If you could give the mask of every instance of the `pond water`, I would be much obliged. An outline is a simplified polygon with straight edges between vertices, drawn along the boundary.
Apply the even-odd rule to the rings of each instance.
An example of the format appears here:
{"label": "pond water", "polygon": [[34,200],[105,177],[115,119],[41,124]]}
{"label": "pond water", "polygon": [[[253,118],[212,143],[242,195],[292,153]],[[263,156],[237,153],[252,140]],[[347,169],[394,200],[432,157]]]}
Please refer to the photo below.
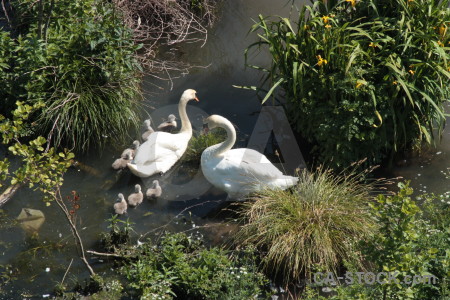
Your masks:
{"label": "pond water", "polygon": [[[289,16],[290,8],[288,1],[259,0],[223,1],[220,9],[221,15],[214,28],[210,30],[207,43],[201,48],[197,45],[184,45],[181,50],[181,59],[195,65],[209,67],[192,69],[190,73],[173,80],[173,88],[160,91],[154,88],[154,79],[147,77],[144,84],[146,110],[142,118],[151,113],[154,123],[158,123],[170,113],[177,113],[176,105],[183,90],[193,88],[198,91],[199,103],[189,102],[188,111],[195,130],[200,130],[202,117],[206,114],[220,114],[236,125],[238,136],[237,147],[246,146],[261,110],[260,101],[252,91],[234,88],[233,85],[258,85],[261,74],[244,66],[244,50],[255,38],[247,33],[258,14]],[[0,233],[0,265],[12,265],[13,269],[2,275],[18,277],[17,281],[0,288],[7,293],[2,296],[10,299],[39,297],[50,293],[55,284],[61,281],[72,259],[74,260],[66,280],[69,285],[79,278],[88,278],[88,274],[78,258],[68,226],[55,204],[48,207],[40,200],[40,195],[23,187],[3,209]],[[200,173],[192,183],[187,170],[178,168],[163,178],[163,188],[170,185],[163,198],[153,202],[146,201],[136,209],[129,209],[128,215],[120,218],[135,223],[134,228],[138,234],[144,234],[158,228],[185,230],[197,230],[198,226],[206,225],[212,227],[208,230],[211,241],[218,241],[225,229],[214,224],[220,224],[220,220],[205,217],[226,200],[226,195],[204,184]],[[133,192],[136,183],[149,187],[149,180],[142,180],[133,176],[127,171],[118,173],[111,169],[111,164],[126,145],[112,145],[100,155],[95,153],[77,158],[83,165],[92,167],[97,172],[86,172],[86,167],[71,168],[65,177],[65,183],[62,190],[65,198],[73,190],[79,194],[81,207],[78,212],[78,224],[86,249],[95,249],[101,232],[108,231],[107,219],[111,218],[113,211],[112,207],[119,191],[127,195]],[[394,169],[392,175],[411,179],[414,187],[431,192],[443,192],[447,190],[448,181],[440,171],[446,171],[450,161],[450,130],[445,130],[441,146],[418,160],[411,161],[410,165]],[[13,221],[24,207],[42,210],[45,215],[45,221],[36,237],[30,237]],[[98,259],[91,259],[96,272],[107,271],[111,266],[99,263]],[[251,61],[266,64],[269,58],[260,54]],[[130,144],[139,134],[130,134]],[[294,1],[298,7],[306,1]]]}

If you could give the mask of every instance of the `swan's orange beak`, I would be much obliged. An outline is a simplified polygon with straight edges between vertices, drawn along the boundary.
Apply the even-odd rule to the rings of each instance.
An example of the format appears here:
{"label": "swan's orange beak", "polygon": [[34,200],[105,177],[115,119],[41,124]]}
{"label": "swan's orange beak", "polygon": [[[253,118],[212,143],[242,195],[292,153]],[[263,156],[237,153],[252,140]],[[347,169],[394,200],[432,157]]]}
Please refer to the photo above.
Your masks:
{"label": "swan's orange beak", "polygon": [[199,102],[199,101],[198,97],[195,97],[194,100],[198,102]]}

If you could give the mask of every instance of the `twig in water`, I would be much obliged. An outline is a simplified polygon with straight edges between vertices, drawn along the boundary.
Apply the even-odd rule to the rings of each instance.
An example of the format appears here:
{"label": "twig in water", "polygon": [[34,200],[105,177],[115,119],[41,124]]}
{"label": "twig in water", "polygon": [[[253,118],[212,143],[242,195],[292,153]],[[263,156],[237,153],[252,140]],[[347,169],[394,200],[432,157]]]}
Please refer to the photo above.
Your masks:
{"label": "twig in water", "polygon": [[67,274],[68,274],[68,272],[73,262],[73,258],[72,258],[70,263],[66,270],[66,271],[61,281],[61,285],[63,285],[65,279]]}

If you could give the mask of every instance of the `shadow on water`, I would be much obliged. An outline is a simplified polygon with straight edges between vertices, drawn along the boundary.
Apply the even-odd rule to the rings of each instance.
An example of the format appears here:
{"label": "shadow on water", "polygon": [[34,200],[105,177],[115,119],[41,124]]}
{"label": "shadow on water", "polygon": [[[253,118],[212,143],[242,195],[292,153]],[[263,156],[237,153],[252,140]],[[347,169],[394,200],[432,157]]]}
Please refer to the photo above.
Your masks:
{"label": "shadow on water", "polygon": [[[183,45],[181,59],[195,65],[210,67],[192,69],[190,73],[173,80],[173,89],[154,92],[154,77],[146,78],[144,84],[146,111],[142,113],[143,119],[152,114],[154,124],[159,124],[170,113],[177,113],[176,105],[183,90],[193,88],[197,90],[201,102],[188,104],[188,115],[192,121],[194,130],[201,130],[203,112],[222,115],[237,126],[238,136],[236,147],[245,147],[261,109],[260,102],[253,92],[232,87],[234,85],[258,85],[261,74],[244,66],[244,49],[255,40],[253,35],[247,33],[258,14],[289,16],[290,6],[287,1],[259,0],[224,1],[221,8],[221,18],[213,29],[209,31],[208,41],[203,48],[193,45]],[[197,167],[193,169],[179,164],[165,176],[142,179],[135,177],[127,169],[118,173],[111,169],[111,164],[128,145],[116,145],[112,143],[101,155],[93,153],[83,157],[77,157],[84,165],[92,167],[97,172],[86,172],[80,167],[70,169],[67,173],[62,191],[65,198],[73,189],[79,193],[81,207],[78,212],[78,226],[87,250],[97,246],[100,232],[108,231],[106,220],[112,216],[112,207],[118,193],[124,193],[125,197],[133,192],[135,183],[142,184],[144,192],[155,178],[161,181],[164,196],[156,200],[147,200],[135,209],[129,209],[127,215],[119,218],[135,223],[134,228],[139,236],[155,230],[196,230],[200,226],[207,226],[211,241],[217,243],[232,225],[222,223],[216,219],[207,218],[208,214],[215,215],[226,199],[226,195],[209,185]],[[20,279],[13,284],[0,286],[11,297],[49,294],[56,283],[60,282],[72,258],[75,258],[69,274],[77,274],[82,278],[87,278],[88,274],[77,257],[69,228],[55,204],[48,207],[44,204],[39,193],[25,188],[19,190],[13,199],[3,207],[3,220],[0,229],[0,265],[21,267],[10,272]],[[412,180],[413,187],[429,192],[445,192],[449,183],[441,171],[447,171],[450,160],[450,132],[447,128],[444,132],[442,143],[435,152],[422,160],[403,167],[395,168],[392,175]],[[5,219],[16,219],[23,207],[42,210],[45,215],[45,221],[37,236],[30,237],[21,229]],[[263,65],[271,62],[268,57],[261,54],[252,59],[256,64]],[[78,280],[74,275],[65,280],[70,284]],[[130,135],[130,143],[141,135],[136,133]],[[299,7],[305,1],[295,1]]]}

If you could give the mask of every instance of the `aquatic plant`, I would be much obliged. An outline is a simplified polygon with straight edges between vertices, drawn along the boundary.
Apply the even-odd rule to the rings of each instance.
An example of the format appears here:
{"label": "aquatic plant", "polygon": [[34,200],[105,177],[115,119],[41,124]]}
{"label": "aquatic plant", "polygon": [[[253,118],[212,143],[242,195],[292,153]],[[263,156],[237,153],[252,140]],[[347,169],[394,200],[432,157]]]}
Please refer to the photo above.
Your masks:
{"label": "aquatic plant", "polygon": [[12,24],[17,37],[5,32],[1,34],[0,52],[4,52],[6,56],[0,67],[2,76],[1,81],[0,94],[6,102],[5,109],[10,109],[17,100],[30,104],[42,103],[40,110],[36,111],[32,118],[34,131],[48,136],[55,145],[63,145],[81,152],[91,147],[105,144],[108,136],[117,139],[125,137],[130,126],[138,124],[139,76],[140,66],[134,55],[140,46],[134,44],[129,30],[123,24],[118,14],[110,3],[98,0],[55,1],[39,2],[29,0],[11,1],[11,5],[15,12]]}
{"label": "aquatic plant", "polygon": [[375,225],[369,214],[367,203],[370,198],[371,185],[359,183],[361,176],[356,175],[336,176],[328,169],[319,168],[313,172],[303,171],[299,176],[299,183],[290,190],[265,190],[250,197],[248,202],[242,203],[239,210],[240,218],[243,224],[239,231],[233,238],[235,244],[239,246],[248,245],[256,246],[260,253],[264,269],[275,278],[286,285],[297,283],[303,279],[311,279],[313,271],[322,270],[335,273],[345,260],[361,267],[361,261],[355,250],[358,242],[367,238],[375,230]]}
{"label": "aquatic plant", "polygon": [[336,168],[344,168],[352,162],[368,157],[368,164],[375,164],[387,158],[393,160],[394,154],[420,147],[423,143],[432,144],[438,141],[445,122],[444,105],[449,98],[450,54],[448,27],[450,23],[449,1],[407,0],[384,0],[334,1],[315,1],[312,6],[306,5],[300,10],[296,23],[281,17],[274,20],[260,16],[259,21],[252,27],[251,32],[257,33],[260,39],[246,49],[246,57],[253,51],[269,51],[272,58],[270,66],[251,66],[265,73],[264,81],[269,87],[263,102],[275,94],[276,88],[281,88],[290,120],[300,134],[314,146],[313,151],[320,161]]}
{"label": "aquatic plant", "polygon": [[221,129],[216,129],[218,130],[210,131],[207,133],[202,133],[195,135],[193,135],[189,142],[187,150],[182,159],[183,161],[200,163],[200,158],[203,151],[208,147],[223,142],[226,138],[226,134],[225,130]]}

